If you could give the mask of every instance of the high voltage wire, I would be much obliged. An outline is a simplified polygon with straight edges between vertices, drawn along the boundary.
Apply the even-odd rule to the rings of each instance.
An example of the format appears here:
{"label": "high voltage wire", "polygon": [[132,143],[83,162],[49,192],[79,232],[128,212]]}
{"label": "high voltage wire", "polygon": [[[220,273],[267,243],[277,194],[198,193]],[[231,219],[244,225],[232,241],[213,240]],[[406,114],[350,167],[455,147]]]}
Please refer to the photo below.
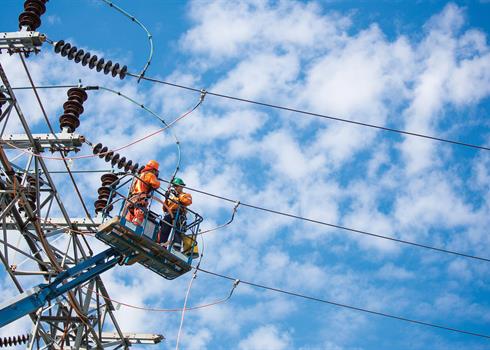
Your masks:
{"label": "high voltage wire", "polygon": [[[143,104],[118,91],[102,86],[86,86],[85,89],[88,90],[98,90],[107,91],[117,95],[127,100],[141,108],[145,111],[150,114],[161,122],[164,126],[168,127],[169,125],[163,118],[156,113],[151,110]],[[177,174],[180,169],[181,161],[181,153],[180,141],[172,130],[173,129],[168,129],[170,133],[174,138],[177,150],[177,161],[175,169],[171,177],[174,178]],[[141,74],[141,76],[144,76],[144,69]]]}
{"label": "high voltage wire", "polygon": [[[361,312],[406,322],[440,329],[483,338],[490,339],[490,335],[483,334],[442,325],[408,318],[349,305],[327,300],[285,290],[256,283],[240,280],[241,283],[255,287],[309,300]],[[477,149],[486,150],[490,150],[490,148],[431,136],[427,135],[400,130],[324,115],[291,108],[215,93],[207,91],[207,94],[219,97],[268,107],[308,115],[364,126],[397,133],[424,138]],[[347,227],[307,218],[300,216],[241,202],[240,204],[246,207],[313,223],[318,224],[391,241],[464,257],[483,261],[490,262],[490,259],[426,245],[372,233]],[[147,80],[197,92],[202,92],[202,90],[158,80],[129,74],[133,76]],[[234,203],[237,201],[228,198],[188,187],[188,189],[199,193]],[[238,279],[213,272],[197,267],[199,271],[222,278],[235,281]],[[72,87],[72,85],[67,85],[63,86],[57,86],[37,87],[41,88]],[[77,193],[81,196],[72,177]],[[26,89],[29,87],[21,87],[15,89]],[[36,88],[31,81],[34,92]],[[80,198],[83,206],[85,205],[82,198]],[[37,100],[43,109],[41,102]],[[29,74],[25,65],[26,72]],[[70,170],[67,170],[71,176]]]}
{"label": "high voltage wire", "polygon": [[[490,258],[487,258],[436,247],[431,246],[415,242],[399,239],[393,237],[377,234],[370,232],[330,223],[301,216],[272,209],[262,207],[240,201],[240,206],[241,206],[270,213],[308,222],[315,224],[326,226],[351,232],[391,241],[416,247],[435,251],[481,261],[490,262]],[[214,194],[201,190],[187,186],[186,187],[187,189],[201,194],[236,204],[237,201],[229,198]],[[104,173],[111,172],[111,169],[102,169],[98,170],[72,170],[71,173]],[[50,173],[61,174],[67,173],[67,171],[50,171]],[[168,183],[171,181],[159,178],[159,180]]]}
{"label": "high voltage wire", "polygon": [[246,281],[206,270],[199,267],[196,269],[202,272],[222,278],[235,281],[239,280],[241,284],[249,285],[254,287],[272,291],[317,302],[323,303],[339,307],[362,312],[383,317],[420,325],[436,328],[482,338],[490,339],[490,335],[469,331],[438,324],[417,320],[381,312],[371,310],[346,304],[336,302],[324,299],[314,297],[273,287],[267,286],[260,284]]}
{"label": "high voltage wire", "polygon": [[[381,130],[411,136],[423,138],[427,139],[481,150],[490,151],[490,147],[484,146],[437,137],[403,130],[376,125],[343,118],[326,115],[278,105],[247,99],[232,96],[213,92],[206,90],[206,94],[209,95],[218,97],[267,107],[316,117],[338,121],[352,124]],[[190,91],[202,93],[202,89],[199,89],[183,85],[172,83],[162,80],[146,77],[141,77],[141,79],[174,87]],[[76,87],[76,85],[49,85],[47,86],[38,86],[37,89],[46,89],[65,88]],[[31,89],[31,87],[16,87],[12,89]],[[128,72],[127,75],[138,78],[141,76],[129,73]]]}
{"label": "high voltage wire", "polygon": [[[326,226],[364,235],[381,239],[383,239],[420,248],[436,251],[443,253],[450,254],[462,257],[488,262],[490,262],[490,259],[478,256],[445,249],[405,240],[395,238],[366,231],[343,226],[308,218],[293,214],[287,213],[272,209],[262,207],[240,201],[240,206],[247,207],[257,210],[268,212],[272,214],[279,215],[320,225]],[[232,199],[194,188],[186,186],[187,189],[201,194],[236,204],[238,202]],[[111,169],[99,170],[85,170],[71,171],[74,173],[103,173],[110,172]],[[58,173],[62,174],[67,172],[65,171],[54,171],[51,173]],[[159,180],[168,183],[171,181],[159,178]]]}
{"label": "high voltage wire", "polygon": [[[34,88],[39,89],[56,89],[69,88],[78,87],[78,85],[73,84],[71,85],[53,85],[37,86]],[[12,90],[28,90],[33,89],[32,86],[21,86],[17,87],[12,87]]]}
{"label": "high voltage wire", "polygon": [[[418,137],[451,144],[482,150],[490,151],[490,147],[452,140],[434,136],[398,129],[386,127],[368,123],[337,117],[321,114],[284,106],[237,97],[229,95],[207,91],[207,94],[218,97],[266,107],[297,113],[316,117],[338,121],[376,129],[411,136]],[[141,79],[170,86],[195,92],[199,92],[202,90],[199,89],[183,85],[172,83],[162,80],[146,77],[141,77]],[[138,78],[141,76],[129,73],[128,72],[127,75]]]}
{"label": "high voltage wire", "polygon": [[[173,125],[193,112],[201,105],[204,99],[204,95],[201,95],[199,102],[191,109],[187,111],[163,127],[156,130],[125,145],[103,152],[82,155],[78,156],[65,157],[62,153],[62,157],[44,156],[34,152],[22,149],[21,147],[18,147],[4,139],[4,143],[24,153],[38,158],[54,160],[60,160],[67,161],[65,160],[85,159],[99,157],[102,155],[105,155],[111,152],[116,152],[129,147],[133,145],[143,141],[160,133],[168,129],[173,126]],[[85,142],[93,147],[91,143],[86,140]]]}
{"label": "high voltage wire", "polygon": [[[343,230],[368,236],[391,241],[416,247],[440,252],[477,260],[488,262],[490,262],[490,258],[486,258],[459,252],[427,245],[410,241],[395,238],[366,231],[329,223],[322,221],[304,217],[297,215],[266,208],[251,204],[248,204],[240,201],[240,206],[247,207],[254,209],[299,220],[330,227]],[[236,203],[237,201],[235,200],[186,186],[186,189],[199,193],[229,202]],[[169,181],[164,179],[158,179],[160,180],[169,183]]]}
{"label": "high voltage wire", "polygon": [[[312,223],[330,227],[355,233],[386,240],[398,243],[448,254],[450,254],[466,258],[488,262],[490,262],[490,259],[474,255],[459,252],[451,250],[405,240],[361,230],[317,220],[275,210],[241,202],[241,206],[263,211]],[[200,190],[188,187],[188,189],[202,194],[230,202],[236,203],[236,200],[213,194]],[[184,86],[161,81],[163,83],[168,85],[186,89],[197,92],[202,93],[202,90],[200,90]],[[37,87],[38,89],[42,88],[46,89],[57,88],[62,88],[73,87],[74,85],[54,85],[50,86],[43,86]],[[209,95],[214,95],[228,98],[227,96],[209,92],[206,93]],[[489,148],[472,145],[469,147],[479,148],[487,150]],[[32,87],[16,87],[13,89],[32,89]],[[143,77],[143,79],[152,81],[152,78]],[[161,180],[168,183],[168,180],[160,179]],[[443,140],[452,143],[453,141]]]}
{"label": "high voltage wire", "polygon": [[[241,206],[249,207],[255,209],[312,223],[326,226],[351,232],[387,240],[408,245],[463,257],[488,262],[490,262],[490,259],[436,247],[382,235],[366,231],[329,223],[296,215],[241,202]],[[271,107],[275,108],[288,110],[300,113],[323,117],[333,119],[350,122],[356,124],[363,125],[365,124],[331,117],[303,111],[290,109],[286,107],[266,104],[259,102],[237,98],[230,96],[215,93],[207,91],[207,95],[212,95]],[[490,150],[490,148],[443,139],[433,137],[425,135],[413,133],[392,129],[370,125],[364,125],[390,131],[399,132],[405,134],[422,137],[469,147],[486,150]],[[141,79],[153,81],[172,86],[202,93],[202,90],[145,77]],[[189,188],[191,190],[220,199],[235,203],[235,200],[216,195],[203,191],[197,189]],[[59,86],[44,86],[36,88],[47,88],[71,87],[74,85],[63,85]],[[14,89],[28,89],[32,87],[17,87]]]}
{"label": "high voltage wire", "polygon": [[115,4],[111,1],[107,0],[101,0],[104,2],[112,8],[113,8],[120,13],[142,28],[145,32],[147,36],[149,43],[149,56],[139,76],[138,83],[142,77],[143,78],[145,74],[151,63],[154,51],[153,38],[152,34],[148,30],[145,25],[134,16]]}
{"label": "high voltage wire", "polygon": [[[427,139],[475,149],[490,151],[490,147],[452,140],[383,126],[321,114],[284,106],[246,99],[207,91],[207,94],[222,98],[306,115],[367,127],[395,133]],[[240,280],[241,283],[254,287],[330,305],[406,322],[488,339],[490,339],[490,335],[483,334],[433,323],[403,317],[327,300],[256,283]],[[308,222],[378,238],[450,254],[490,262],[490,259],[439,248],[364,231],[329,223],[254,205],[240,202],[242,206]],[[127,74],[140,79],[201,93],[202,90],[143,76],[150,63],[153,48],[151,43],[151,49],[150,58],[140,75]],[[66,167],[76,191],[89,218],[91,218],[65,159]],[[23,63],[50,130],[53,131],[30,76],[27,66]],[[203,269],[198,266],[196,270],[221,278],[235,281],[238,279]],[[236,203],[234,200],[195,189],[189,188],[190,190],[223,200]],[[111,1],[101,0],[120,10]],[[62,86],[38,87],[39,88],[54,88]],[[151,34],[143,27],[147,32],[149,39],[151,39]],[[66,85],[62,87],[73,87]],[[231,297],[231,292],[227,299]],[[130,17],[134,21],[134,17]]]}

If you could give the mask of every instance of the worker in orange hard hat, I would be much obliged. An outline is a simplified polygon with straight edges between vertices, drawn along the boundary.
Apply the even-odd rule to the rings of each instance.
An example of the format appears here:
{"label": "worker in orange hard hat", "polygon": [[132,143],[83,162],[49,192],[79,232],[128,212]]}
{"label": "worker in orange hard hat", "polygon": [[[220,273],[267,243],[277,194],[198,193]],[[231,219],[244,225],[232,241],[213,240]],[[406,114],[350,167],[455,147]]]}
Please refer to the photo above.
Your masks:
{"label": "worker in orange hard hat", "polygon": [[186,222],[186,207],[192,204],[192,197],[190,194],[183,191],[185,184],[181,178],[175,177],[171,183],[171,187],[167,193],[167,198],[163,204],[163,210],[165,214],[157,241],[165,246],[171,244],[168,240],[173,227],[174,228],[173,249],[180,251],[182,244],[182,238],[184,237]]}
{"label": "worker in orange hard hat", "polygon": [[159,188],[161,183],[158,180],[158,175],[159,163],[154,160],[150,160],[139,174],[138,178],[133,181],[128,199],[126,220],[138,226],[142,225],[145,217],[145,210],[148,205],[148,200],[151,196],[151,192]]}

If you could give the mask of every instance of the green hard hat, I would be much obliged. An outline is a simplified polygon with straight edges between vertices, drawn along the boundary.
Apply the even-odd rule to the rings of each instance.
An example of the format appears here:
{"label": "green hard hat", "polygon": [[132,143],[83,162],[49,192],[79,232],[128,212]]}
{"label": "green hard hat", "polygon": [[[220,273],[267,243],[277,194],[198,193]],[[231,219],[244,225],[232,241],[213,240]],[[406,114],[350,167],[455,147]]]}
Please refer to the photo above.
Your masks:
{"label": "green hard hat", "polygon": [[172,182],[173,185],[185,186],[185,185],[184,181],[180,178],[177,177],[173,179]]}

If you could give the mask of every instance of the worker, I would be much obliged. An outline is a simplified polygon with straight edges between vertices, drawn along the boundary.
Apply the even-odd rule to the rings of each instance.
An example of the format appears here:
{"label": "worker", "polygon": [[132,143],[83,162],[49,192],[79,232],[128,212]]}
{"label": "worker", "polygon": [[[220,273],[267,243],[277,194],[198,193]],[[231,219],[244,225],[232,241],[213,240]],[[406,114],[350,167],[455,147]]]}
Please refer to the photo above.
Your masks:
{"label": "worker", "polygon": [[184,236],[186,223],[186,207],[192,204],[192,196],[189,194],[184,192],[185,182],[180,178],[176,177],[171,182],[171,186],[166,196],[167,198],[163,204],[164,217],[161,224],[160,233],[158,237],[158,243],[164,246],[170,245],[169,237],[174,226],[173,249],[179,251],[180,251],[182,246],[182,240]]}
{"label": "worker", "polygon": [[150,160],[139,174],[138,178],[134,180],[132,184],[128,201],[126,220],[133,223],[135,225],[140,226],[144,223],[145,211],[148,205],[148,200],[151,196],[151,192],[159,188],[160,184],[157,177],[158,175],[159,163],[154,160]]}

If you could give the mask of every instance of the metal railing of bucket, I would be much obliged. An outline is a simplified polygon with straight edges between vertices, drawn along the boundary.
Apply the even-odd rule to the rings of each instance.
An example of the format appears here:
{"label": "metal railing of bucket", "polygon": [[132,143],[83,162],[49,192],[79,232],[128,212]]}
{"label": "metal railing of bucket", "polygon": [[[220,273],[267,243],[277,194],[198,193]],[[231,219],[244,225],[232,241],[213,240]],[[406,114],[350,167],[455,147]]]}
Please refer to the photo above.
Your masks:
{"label": "metal railing of bucket", "polygon": [[[130,174],[123,174],[110,187],[110,192],[106,205],[101,211],[102,219],[113,218],[109,211],[118,203],[120,203],[120,209],[118,213],[121,224],[130,229],[137,235],[143,235],[155,242],[163,246],[175,255],[181,256],[181,252],[186,258],[189,265],[194,258],[198,257],[197,246],[197,237],[199,230],[199,226],[203,219],[199,214],[184,206],[179,202],[169,198],[168,194],[159,190],[153,190],[149,195],[131,195],[130,190],[134,181],[139,180],[144,182],[138,175]],[[141,225],[136,225],[128,219],[128,211],[141,210],[144,214],[144,218]],[[173,214],[163,215],[163,202],[168,201],[175,203],[177,208]],[[159,203],[160,207],[158,213],[152,210],[153,203]],[[180,236],[182,243],[182,252],[177,247],[176,242]],[[168,237],[162,237],[164,230],[168,233]],[[161,241],[166,238],[165,242]]]}

